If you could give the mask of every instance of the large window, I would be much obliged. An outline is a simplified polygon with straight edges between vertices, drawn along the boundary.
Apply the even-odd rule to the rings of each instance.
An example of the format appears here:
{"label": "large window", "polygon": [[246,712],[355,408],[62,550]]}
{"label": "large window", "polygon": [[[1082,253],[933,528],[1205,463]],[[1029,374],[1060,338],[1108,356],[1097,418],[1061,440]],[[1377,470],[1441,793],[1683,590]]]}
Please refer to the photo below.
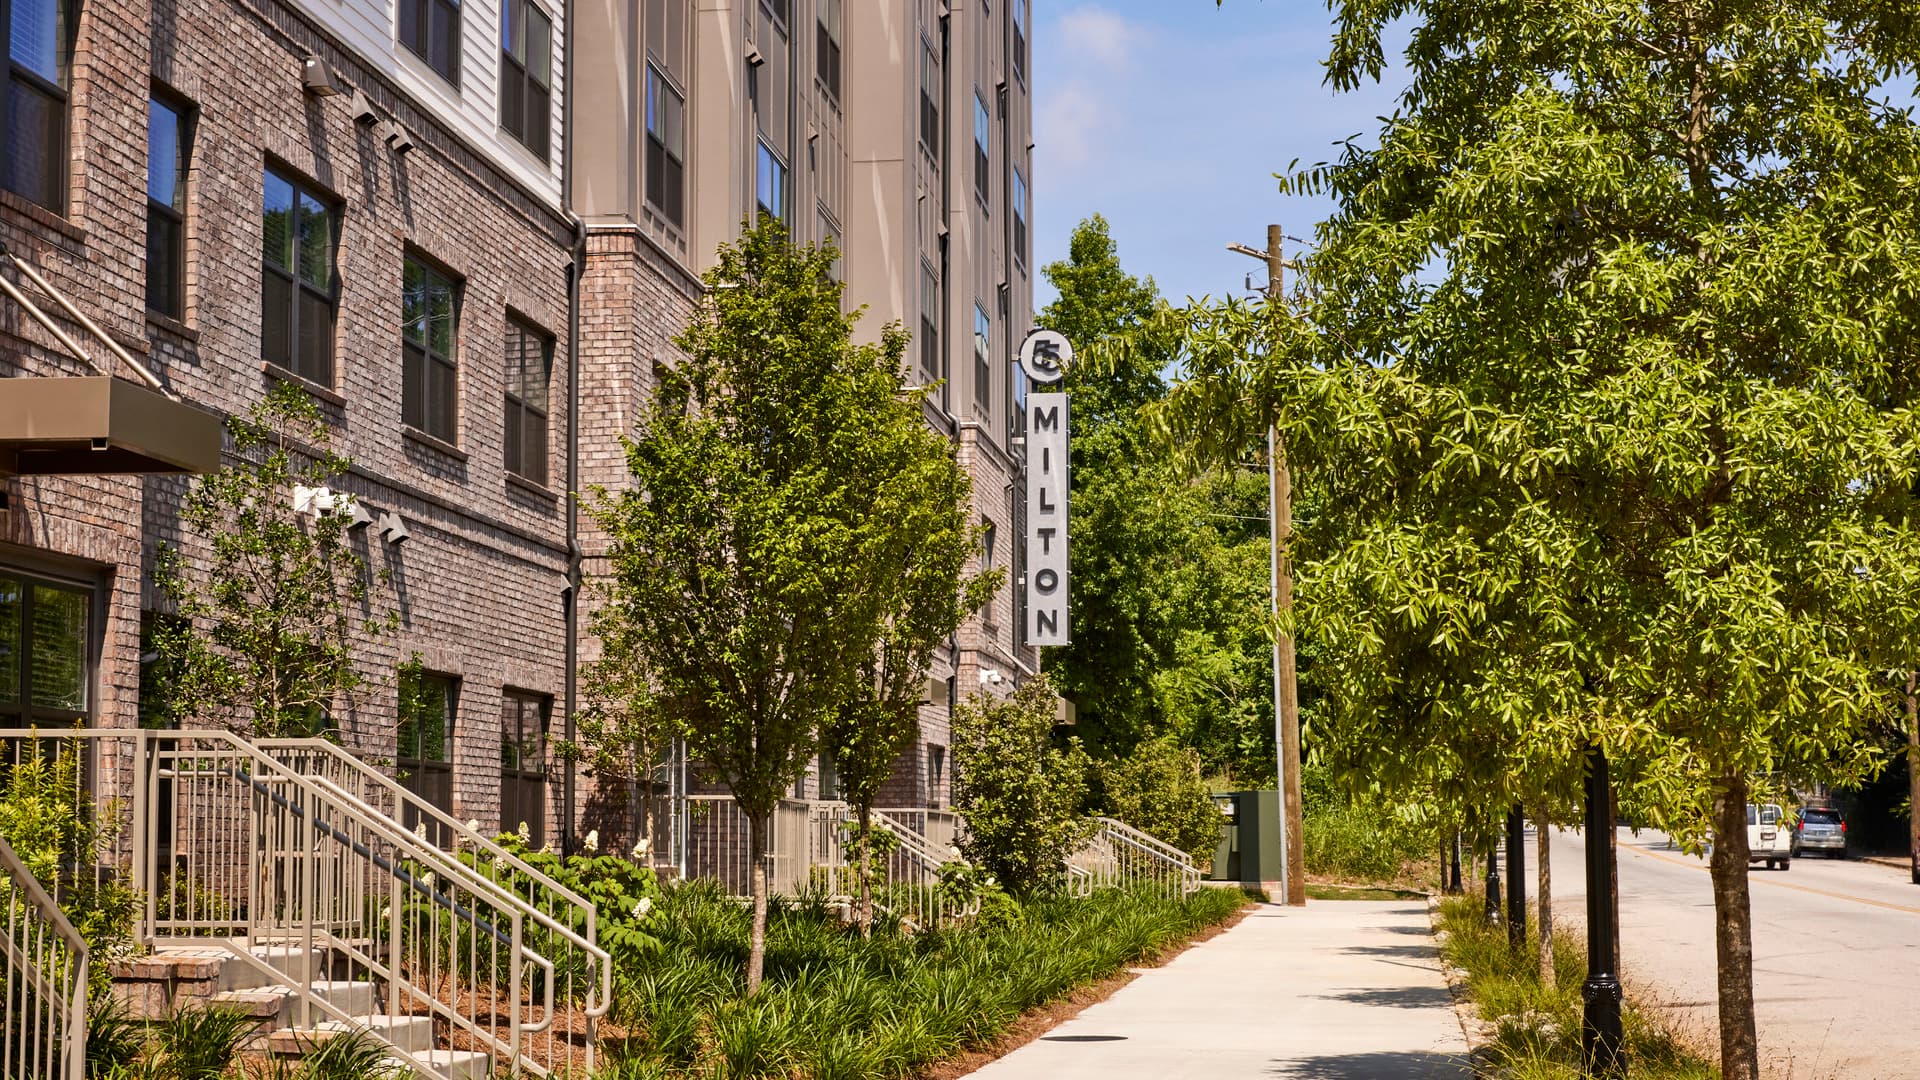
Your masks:
{"label": "large window", "polygon": [[[400,784],[431,805],[450,813],[452,809],[452,753],[458,695],[458,679],[408,668],[400,671],[398,728],[395,760]],[[402,819],[409,830],[420,823],[411,811]]]}
{"label": "large window", "polygon": [[835,257],[829,271],[831,278],[837,282],[844,282],[844,242],[841,230],[826,207],[822,205],[817,208],[819,239],[821,246],[831,245],[835,252]]}
{"label": "large window", "polygon": [[87,718],[91,709],[93,592],[84,588],[0,570],[0,722],[12,728],[41,724],[68,726]]}
{"label": "large window", "polygon": [[1028,188],[1025,179],[1017,168],[1012,173],[1012,187],[1011,200],[1013,219],[1013,257],[1023,268],[1027,263],[1028,228],[1027,211]]}
{"label": "large window", "polygon": [[335,268],[339,217],[327,199],[269,168],[264,175],[263,220],[263,284],[262,359],[321,386],[331,386],[333,379],[333,352],[337,286]]}
{"label": "large window", "polygon": [[784,220],[786,216],[787,184],[787,166],[764,140],[759,140],[758,145],[757,183],[757,203],[760,212]]}
{"label": "large window", "polygon": [[500,122],[503,129],[544,161],[550,158],[552,23],[550,17],[531,0],[502,0]]}
{"label": "large window", "polygon": [[404,262],[402,310],[403,324],[403,423],[448,444],[457,441],[457,370],[455,353],[458,310],[458,285],[448,274],[410,254]]}
{"label": "large window", "polygon": [[10,23],[10,68],[5,117],[7,125],[4,162],[6,188],[39,205],[59,213],[65,213],[68,151],[68,105],[73,33],[73,6],[70,0],[12,0]]}
{"label": "large window", "polygon": [[537,847],[545,843],[547,761],[546,740],[551,701],[549,697],[506,689],[503,695],[501,738],[501,796],[500,827],[502,831],[514,830],[525,824],[529,843]]}
{"label": "large window", "polygon": [[647,72],[647,116],[646,196],[649,203],[676,227],[684,226],[684,98],[654,65],[649,64]]}
{"label": "large window", "polygon": [[1013,35],[1011,65],[1016,77],[1024,84],[1027,76],[1027,47],[1026,10],[1029,0],[1010,0]]}
{"label": "large window", "polygon": [[459,0],[398,0],[400,41],[450,83],[459,86],[462,9]]}
{"label": "large window", "polygon": [[191,108],[171,99],[155,95],[149,103],[146,305],[148,309],[176,319],[184,317],[186,182],[191,145]]}
{"label": "large window", "polygon": [[976,194],[983,206],[990,207],[991,160],[990,155],[991,125],[990,114],[983,98],[976,91],[974,127],[974,178]]}
{"label": "large window", "polygon": [[548,482],[549,387],[552,364],[553,342],[551,338],[517,319],[509,317],[506,328],[505,391],[505,466],[508,472],[541,485]]}
{"label": "large window", "polygon": [[841,24],[842,0],[820,0],[817,40],[817,56],[818,78],[831,97],[838,103],[841,93]]}
{"label": "large window", "polygon": [[938,280],[931,266],[923,262],[920,298],[920,362],[924,379],[930,384],[942,379],[942,369],[939,336],[940,291]]}
{"label": "large window", "polygon": [[990,412],[992,403],[992,369],[990,360],[991,342],[991,320],[986,310],[977,304],[975,314],[974,339],[974,351],[976,363],[974,375],[975,402],[982,412]]}
{"label": "large window", "polygon": [[925,150],[937,161],[940,157],[940,84],[939,67],[933,46],[923,40],[920,75],[920,141]]}

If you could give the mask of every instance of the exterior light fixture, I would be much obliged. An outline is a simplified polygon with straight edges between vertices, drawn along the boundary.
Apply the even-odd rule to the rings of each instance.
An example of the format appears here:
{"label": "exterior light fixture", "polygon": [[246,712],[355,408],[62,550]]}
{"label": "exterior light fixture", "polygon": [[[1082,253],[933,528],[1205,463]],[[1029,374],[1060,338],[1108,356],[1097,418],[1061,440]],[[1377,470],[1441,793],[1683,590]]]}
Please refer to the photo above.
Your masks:
{"label": "exterior light fixture", "polygon": [[357,89],[352,92],[349,106],[356,124],[367,125],[375,124],[379,119],[379,114],[361,91]]}
{"label": "exterior light fixture", "polygon": [[343,92],[336,77],[325,62],[314,56],[308,55],[302,59],[302,82],[304,92],[311,96],[321,98],[336,96]]}
{"label": "exterior light fixture", "polygon": [[401,518],[396,512],[389,511],[382,514],[378,520],[379,530],[388,543],[397,545],[405,542],[410,538],[410,534]]}

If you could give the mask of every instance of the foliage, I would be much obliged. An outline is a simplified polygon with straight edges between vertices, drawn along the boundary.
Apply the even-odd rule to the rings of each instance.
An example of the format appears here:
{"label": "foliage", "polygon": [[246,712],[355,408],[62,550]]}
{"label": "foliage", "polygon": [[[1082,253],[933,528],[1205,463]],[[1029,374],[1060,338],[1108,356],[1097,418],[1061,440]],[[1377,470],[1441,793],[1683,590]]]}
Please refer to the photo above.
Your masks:
{"label": "foliage", "polygon": [[1054,747],[1051,736],[1057,709],[1055,693],[1045,675],[1030,678],[1005,700],[974,694],[957,708],[952,719],[952,751],[954,759],[954,806],[968,824],[959,844],[968,859],[984,867],[1015,895],[1024,897],[1055,885],[1068,858],[1089,833],[1081,812],[1087,795],[1089,763],[1076,739]]}
{"label": "foliage", "polygon": [[769,921],[766,984],[756,997],[745,997],[738,963],[749,947],[750,915],[707,882],[670,887],[661,905],[663,954],[657,963],[622,970],[612,1020],[632,1035],[607,1043],[606,1075],[623,1078],[728,1077],[797,1080],[874,1080],[903,1076],[972,1047],[988,1045],[1023,1012],[1146,959],[1235,913],[1247,901],[1239,892],[1206,889],[1184,901],[1107,891],[1088,900],[1040,899],[1028,904],[1022,919],[910,935],[882,925],[866,938],[828,914],[777,904]]}
{"label": "foliage", "polygon": [[1114,350],[1111,343],[1150,325],[1160,299],[1151,279],[1139,280],[1124,272],[1105,220],[1096,214],[1075,227],[1067,258],[1044,267],[1059,295],[1036,320],[1067,335],[1083,358],[1068,375],[1073,431],[1072,645],[1049,651],[1044,664],[1059,691],[1078,705],[1078,729],[1095,757],[1124,757],[1136,743],[1172,734],[1201,753],[1208,770],[1252,782],[1274,774],[1271,686],[1265,611],[1267,591],[1266,494],[1264,479],[1231,466],[1192,477],[1182,471],[1139,414],[1143,407],[1164,398],[1172,347],[1149,335],[1132,350]]}
{"label": "foliage", "polygon": [[1189,854],[1200,866],[1209,862],[1219,843],[1222,817],[1202,776],[1199,755],[1166,737],[1139,744],[1128,757],[1100,764],[1096,770],[1104,812]]}
{"label": "foliage", "polygon": [[[620,493],[596,492],[592,512],[611,540],[607,619],[618,621],[616,641],[631,649],[656,706],[687,734],[690,751],[723,780],[753,827],[755,917],[763,923],[768,901],[764,858],[771,811],[807,767],[822,730],[866,677],[898,607],[897,578],[915,566],[920,539],[902,524],[921,526],[964,490],[929,458],[919,393],[902,388],[905,336],[896,325],[883,328],[877,344],[855,345],[830,250],[794,249],[779,221],[766,217],[719,251],[693,323],[675,340],[687,359],[662,385],[625,444],[631,485]],[[747,956],[749,984],[757,984],[762,951],[756,947]]]}
{"label": "foliage", "polygon": [[[1470,897],[1450,897],[1441,902],[1439,921],[1443,956],[1449,964],[1465,971],[1467,992],[1481,1020],[1492,1028],[1492,1037],[1482,1048],[1483,1075],[1520,1080],[1575,1080],[1582,1075],[1581,1030],[1581,986],[1587,974],[1583,953],[1563,935],[1555,940],[1554,984],[1543,987],[1533,957],[1511,949],[1505,928],[1487,924],[1483,903]],[[1628,1004],[1623,1015],[1633,1075],[1648,1080],[1709,1080],[1719,1074],[1658,1024],[1655,1017]]]}
{"label": "foliage", "polygon": [[1430,822],[1412,822],[1371,794],[1352,794],[1338,787],[1324,767],[1309,763],[1302,769],[1303,823],[1303,847],[1306,870],[1310,875],[1348,882],[1421,884],[1420,866],[1435,857],[1442,835]]}
{"label": "foliage", "polygon": [[[324,487],[346,474],[351,462],[329,449],[330,429],[307,394],[289,384],[278,384],[248,415],[229,418],[228,432],[240,461],[198,479],[183,501],[180,520],[195,539],[189,551],[162,544],[155,555],[154,582],[174,611],[151,625],[148,646],[155,655],[152,683],[142,691],[143,722],[158,726],[216,723],[262,736],[306,735],[323,729],[365,681],[354,662],[353,641],[391,631],[397,616],[391,612],[361,617],[370,605],[369,570],[347,541],[351,515],[341,509],[309,515],[296,512],[292,503],[295,486]],[[204,569],[191,564],[204,555]]]}
{"label": "foliage", "polygon": [[[496,843],[548,878],[590,903],[597,912],[597,942],[608,952],[616,969],[640,966],[659,951],[659,941],[650,930],[658,922],[657,907],[662,893],[654,869],[632,858],[590,850],[563,856],[546,849],[532,850],[519,834],[510,832],[495,837]],[[478,869],[530,900],[534,900],[534,883],[502,862],[491,862]],[[585,932],[585,912],[577,912],[575,930]]]}
{"label": "foliage", "polygon": [[660,818],[664,776],[675,739],[684,734],[675,716],[659,707],[647,678],[646,668],[616,607],[596,608],[590,624],[602,650],[599,658],[582,666],[581,679],[585,708],[576,716],[574,740],[556,740],[555,751],[560,758],[584,763],[595,775],[627,784],[630,795],[630,812],[638,837],[651,843],[653,827]]}
{"label": "foliage", "polygon": [[148,1074],[160,1080],[219,1080],[234,1062],[240,1043],[253,1033],[259,1022],[240,1010],[213,1006],[200,1008],[181,1008],[154,1024],[146,1053],[151,1067]]}
{"label": "foliage", "polygon": [[[111,982],[111,961],[135,948],[134,921],[139,900],[114,861],[118,822],[115,804],[99,808],[87,794],[82,774],[84,746],[77,741],[58,743],[51,757],[27,749],[10,769],[0,793],[0,832],[32,876],[46,888],[88,947],[90,988],[97,994],[105,991]],[[0,874],[0,901],[14,888],[10,879]]]}

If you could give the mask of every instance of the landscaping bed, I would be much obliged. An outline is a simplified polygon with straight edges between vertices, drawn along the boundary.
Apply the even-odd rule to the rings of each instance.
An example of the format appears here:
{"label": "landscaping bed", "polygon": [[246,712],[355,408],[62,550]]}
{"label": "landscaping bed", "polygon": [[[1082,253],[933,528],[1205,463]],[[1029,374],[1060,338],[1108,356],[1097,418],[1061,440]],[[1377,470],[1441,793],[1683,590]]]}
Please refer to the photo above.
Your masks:
{"label": "landscaping bed", "polygon": [[1144,962],[1228,920],[1248,902],[1237,890],[1204,889],[1183,900],[1111,891],[1083,899],[1052,897],[990,908],[975,925],[915,933],[882,924],[865,940],[824,904],[779,904],[769,920],[766,983],[756,997],[746,999],[742,975],[749,927],[746,910],[711,887],[697,883],[668,890],[651,928],[663,944],[655,958],[620,976],[612,1027],[628,1034],[603,1040],[602,1074],[630,1080],[652,1077],[705,1077],[831,1080],[913,1076],[947,1059],[994,1045],[1029,1013]]}

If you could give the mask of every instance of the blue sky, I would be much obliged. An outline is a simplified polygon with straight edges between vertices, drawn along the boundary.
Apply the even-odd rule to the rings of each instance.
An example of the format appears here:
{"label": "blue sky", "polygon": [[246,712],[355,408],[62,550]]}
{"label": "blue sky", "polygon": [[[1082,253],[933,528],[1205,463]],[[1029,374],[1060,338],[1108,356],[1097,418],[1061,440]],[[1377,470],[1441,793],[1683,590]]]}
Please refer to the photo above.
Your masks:
{"label": "blue sky", "polygon": [[[1034,0],[1034,241],[1039,265],[1064,257],[1073,225],[1096,211],[1108,217],[1124,266],[1137,275],[1151,275],[1168,298],[1242,292],[1247,271],[1262,279],[1257,262],[1224,250],[1230,240],[1263,247],[1267,222],[1278,221],[1291,236],[1307,237],[1331,207],[1322,199],[1282,198],[1272,177],[1298,158],[1302,165],[1329,159],[1336,142],[1359,133],[1369,143],[1399,90],[1395,74],[1350,94],[1335,95],[1322,81],[1332,22],[1324,4],[1311,0],[1192,0]],[[1042,277],[1036,284],[1036,305],[1044,305],[1054,293]]]}

